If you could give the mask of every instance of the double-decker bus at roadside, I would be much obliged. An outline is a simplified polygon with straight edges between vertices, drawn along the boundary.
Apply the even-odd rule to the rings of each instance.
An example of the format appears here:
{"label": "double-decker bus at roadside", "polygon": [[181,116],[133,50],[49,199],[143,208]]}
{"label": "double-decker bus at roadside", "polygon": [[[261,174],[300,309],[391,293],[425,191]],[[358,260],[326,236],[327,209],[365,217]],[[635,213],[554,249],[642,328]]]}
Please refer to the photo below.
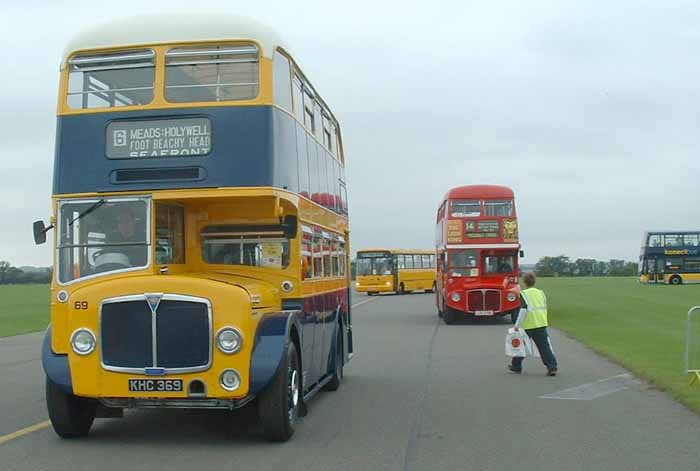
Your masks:
{"label": "double-decker bus at roadside", "polygon": [[687,283],[700,283],[700,230],[694,231],[654,231],[644,233],[639,261],[639,275],[641,283],[662,283],[676,285]]}
{"label": "double-decker bus at roadside", "polygon": [[38,221],[33,228],[37,244],[45,241],[48,230],[55,225],[51,320],[42,351],[49,416],[56,432],[63,437],[86,436],[95,418],[121,416],[125,408],[191,408],[233,410],[255,400],[264,437],[278,441],[288,440],[309,399],[320,389],[336,390],[353,349],[349,301],[348,230],[343,148],[338,120],[272,30],[251,20],[225,16],[169,15],[115,21],[79,34],[70,44],[62,60],[51,225]]}
{"label": "double-decker bus at roadside", "polygon": [[508,187],[491,185],[470,185],[451,189],[442,200],[437,213],[436,237],[437,265],[437,308],[439,314],[447,324],[451,324],[460,316],[471,316],[488,317],[509,315],[512,322],[516,320],[520,305],[518,278],[519,278],[518,259],[522,254],[518,237],[518,225],[513,191]]}
{"label": "double-decker bus at roadside", "polygon": [[435,290],[435,279],[436,275],[435,268],[435,252],[431,250],[370,249],[357,251],[356,266],[356,276],[355,287],[358,292],[364,292],[370,295],[387,292],[395,292],[402,294],[418,290],[429,291]]}

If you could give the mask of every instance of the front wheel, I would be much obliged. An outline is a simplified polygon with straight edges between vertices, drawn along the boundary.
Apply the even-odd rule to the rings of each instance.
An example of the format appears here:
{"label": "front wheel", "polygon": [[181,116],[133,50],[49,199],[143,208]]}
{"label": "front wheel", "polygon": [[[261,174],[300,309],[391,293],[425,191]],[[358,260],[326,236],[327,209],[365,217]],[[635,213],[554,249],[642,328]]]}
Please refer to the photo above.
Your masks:
{"label": "front wheel", "polygon": [[456,311],[448,306],[444,306],[444,309],[442,317],[445,324],[450,325],[454,324],[455,323],[457,314]]}
{"label": "front wheel", "polygon": [[404,284],[402,283],[399,285],[398,294],[402,295],[406,293]]}
{"label": "front wheel", "polygon": [[290,339],[288,347],[276,374],[272,381],[259,397],[258,402],[258,410],[263,436],[268,440],[278,442],[288,441],[294,433],[294,427],[297,420],[302,399],[301,374],[296,346]]}
{"label": "front wheel", "polygon": [[76,438],[86,436],[89,432],[95,417],[96,404],[95,400],[76,396],[65,392],[47,377],[46,380],[46,402],[49,416],[52,425],[56,433],[63,438]]}
{"label": "front wheel", "polygon": [[680,285],[682,284],[682,280],[680,276],[676,275],[673,275],[669,280],[670,284],[675,285]]}

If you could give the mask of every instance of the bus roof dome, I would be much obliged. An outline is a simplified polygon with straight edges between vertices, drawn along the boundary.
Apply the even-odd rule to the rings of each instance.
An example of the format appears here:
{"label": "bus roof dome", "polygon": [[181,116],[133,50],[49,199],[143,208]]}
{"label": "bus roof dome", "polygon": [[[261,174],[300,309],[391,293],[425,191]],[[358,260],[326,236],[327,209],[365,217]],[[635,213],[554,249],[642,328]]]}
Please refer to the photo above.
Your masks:
{"label": "bus roof dome", "polygon": [[514,198],[514,193],[512,189],[506,186],[492,185],[468,185],[452,188],[447,194],[445,199],[452,199],[489,198],[501,198],[510,199]]}
{"label": "bus roof dome", "polygon": [[164,44],[176,42],[231,40],[249,39],[257,41],[261,46],[263,56],[271,58],[277,46],[283,47],[277,33],[266,25],[248,17],[220,14],[162,14],[120,18],[93,26],[82,31],[72,38],[64,51],[62,62],[63,68],[68,57],[75,51],[90,49],[120,46],[135,46],[149,44]]}

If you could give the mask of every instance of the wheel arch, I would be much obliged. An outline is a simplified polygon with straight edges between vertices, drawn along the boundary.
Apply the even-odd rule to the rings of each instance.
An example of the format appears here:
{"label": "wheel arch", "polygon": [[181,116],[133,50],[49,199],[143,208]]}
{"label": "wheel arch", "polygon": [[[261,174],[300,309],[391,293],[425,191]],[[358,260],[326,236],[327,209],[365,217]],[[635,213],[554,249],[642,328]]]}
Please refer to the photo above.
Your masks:
{"label": "wheel arch", "polygon": [[255,395],[267,387],[274,377],[280,366],[290,340],[295,343],[297,350],[300,367],[303,368],[301,350],[301,333],[299,317],[302,311],[294,310],[288,310],[271,313],[264,316],[259,323],[256,332],[250,368],[250,394]]}
{"label": "wheel arch", "polygon": [[73,394],[72,380],[68,355],[64,354],[58,354],[54,353],[51,346],[52,340],[52,327],[49,323],[42,345],[42,366],[47,377],[64,392],[68,394]]}

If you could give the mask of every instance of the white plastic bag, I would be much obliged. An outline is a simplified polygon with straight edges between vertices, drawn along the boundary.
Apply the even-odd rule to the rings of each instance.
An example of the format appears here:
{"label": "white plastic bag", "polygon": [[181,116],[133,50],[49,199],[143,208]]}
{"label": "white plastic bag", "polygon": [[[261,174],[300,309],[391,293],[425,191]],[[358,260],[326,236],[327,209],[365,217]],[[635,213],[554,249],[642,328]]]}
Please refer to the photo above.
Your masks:
{"label": "white plastic bag", "polygon": [[505,352],[508,357],[524,357],[528,356],[527,345],[529,343],[529,339],[524,330],[520,329],[516,331],[514,328],[509,328],[505,341]]}

